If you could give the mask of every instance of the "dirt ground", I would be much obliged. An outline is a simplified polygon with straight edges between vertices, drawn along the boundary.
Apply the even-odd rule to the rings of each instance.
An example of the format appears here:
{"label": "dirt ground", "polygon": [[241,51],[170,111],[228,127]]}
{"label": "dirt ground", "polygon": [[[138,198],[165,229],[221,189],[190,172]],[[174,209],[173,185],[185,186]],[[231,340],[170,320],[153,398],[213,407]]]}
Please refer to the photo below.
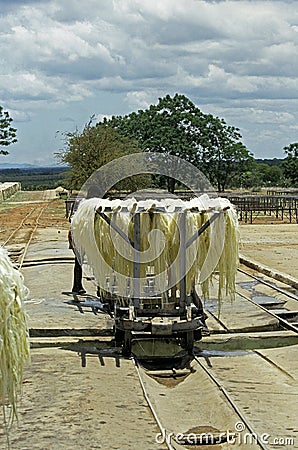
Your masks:
{"label": "dirt ground", "polygon": [[240,225],[240,234],[241,238],[240,245],[240,253],[249,258],[278,271],[283,272],[298,279],[298,224],[260,224],[256,225],[252,224],[246,224]]}
{"label": "dirt ground", "polygon": [[37,206],[42,205],[46,205],[45,209],[39,221],[39,227],[43,228],[50,227],[56,227],[62,229],[68,229],[69,223],[65,216],[65,201],[54,197],[50,202],[43,202],[49,195],[43,194],[44,191],[22,191],[17,193],[6,202],[0,203],[0,243],[3,243],[9,236],[21,223],[24,218],[28,216],[24,221],[23,228],[36,224],[34,220],[35,216],[34,211]]}

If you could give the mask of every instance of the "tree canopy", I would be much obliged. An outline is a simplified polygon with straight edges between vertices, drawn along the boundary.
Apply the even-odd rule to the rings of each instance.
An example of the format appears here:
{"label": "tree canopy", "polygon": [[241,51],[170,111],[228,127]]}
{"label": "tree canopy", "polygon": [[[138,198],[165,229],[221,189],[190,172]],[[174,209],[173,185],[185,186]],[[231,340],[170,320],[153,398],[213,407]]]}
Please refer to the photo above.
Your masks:
{"label": "tree canopy", "polygon": [[[79,189],[96,170],[113,160],[129,154],[139,152],[140,150],[136,141],[124,136],[118,131],[106,124],[100,123],[92,126],[92,118],[84,127],[82,132],[79,131],[64,133],[65,147],[62,151],[56,154],[61,163],[67,164],[70,168],[67,179],[69,187],[73,189]],[[121,188],[131,190],[135,189],[137,186],[143,187],[148,182],[143,178],[136,180],[132,178],[121,183]]]}
{"label": "tree canopy", "polygon": [[227,125],[224,119],[208,115],[208,137],[204,147],[198,156],[198,164],[203,172],[216,187],[219,192],[223,192],[227,185],[231,184],[234,178],[238,178],[250,168],[253,160],[252,156],[241,141],[241,135],[238,128]]}
{"label": "tree canopy", "polygon": [[[146,110],[140,110],[124,116],[114,116],[110,119],[105,119],[93,126],[91,121],[85,125],[83,132],[65,133],[66,149],[58,155],[63,163],[67,163],[71,169],[70,185],[75,188],[83,184],[90,175],[97,169],[108,162],[123,155],[139,151],[162,153],[166,159],[168,154],[177,156],[195,165],[219,191],[224,191],[227,186],[232,184],[233,180],[239,180],[244,172],[248,170],[253,159],[249,152],[241,141],[241,135],[239,129],[226,123],[224,119],[203,112],[184,95],[176,94],[172,97],[168,95],[159,99],[157,105],[150,105]],[[168,191],[174,192],[176,182],[175,178],[167,177]],[[165,177],[155,175],[154,183],[161,187]]]}
{"label": "tree canopy", "polygon": [[[135,112],[125,116],[115,116],[105,121],[127,136],[137,139],[143,151],[158,152],[174,155],[184,159],[194,164],[214,183],[220,191],[224,190],[227,182],[240,171],[244,170],[252,158],[246,148],[241,141],[241,136],[238,129],[232,126],[228,126],[224,120],[209,114],[205,114],[184,95],[176,94],[172,98],[169,94],[159,100],[157,105],[150,105],[148,109]],[[171,179],[168,186],[170,191],[174,190],[175,180]]]}
{"label": "tree canopy", "polygon": [[172,99],[168,94],[165,98],[160,98],[157,105],[150,105],[148,109],[135,112],[125,116],[117,116],[110,119],[109,123],[126,135],[137,139],[143,151],[158,152],[178,156],[191,162],[195,162],[197,149],[203,134],[206,129],[200,125],[204,118],[203,113],[185,96],[176,94]]}
{"label": "tree canopy", "polygon": [[[10,117],[8,112],[3,110],[3,107],[0,106],[0,146],[4,146],[6,147],[11,144],[17,142],[16,133],[17,130],[11,126],[11,122],[14,120]],[[6,155],[10,153],[6,150],[0,148],[0,154]]]}
{"label": "tree canopy", "polygon": [[282,165],[284,172],[285,176],[289,179],[292,185],[297,186],[298,184],[298,141],[287,146],[283,149],[286,155],[287,155]]}

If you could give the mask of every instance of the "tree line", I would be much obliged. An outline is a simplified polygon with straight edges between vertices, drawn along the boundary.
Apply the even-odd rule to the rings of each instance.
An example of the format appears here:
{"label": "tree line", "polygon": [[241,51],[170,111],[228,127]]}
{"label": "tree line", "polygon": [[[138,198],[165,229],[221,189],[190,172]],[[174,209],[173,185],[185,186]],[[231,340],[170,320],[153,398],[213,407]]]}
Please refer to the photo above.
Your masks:
{"label": "tree line", "polygon": [[[200,169],[218,191],[222,192],[229,188],[250,188],[263,185],[286,186],[298,186],[298,143],[293,143],[284,148],[285,158],[279,165],[270,165],[263,162],[257,162],[243,143],[239,128],[227,124],[224,119],[204,113],[185,96],[177,93],[172,98],[169,94],[159,99],[156,105],[151,105],[146,109],[122,116],[117,116],[94,123],[96,118],[91,118],[81,131],[63,133],[64,147],[56,156],[60,162],[70,166],[67,181],[69,188],[79,189],[94,171],[109,162],[122,156],[138,152],[157,152],[165,155],[175,155],[188,161]],[[144,176],[129,178],[115,187],[132,190],[144,187],[166,187],[171,192],[180,187],[174,179],[161,176]],[[0,145],[8,145],[16,141],[16,130],[11,127],[11,118],[0,106]],[[0,153],[7,155],[8,151],[0,149]]]}
{"label": "tree line", "polygon": [[20,168],[0,169],[0,182],[12,182],[16,181],[21,183],[22,190],[35,190],[54,189],[61,185],[65,185],[65,179],[67,171],[66,167],[39,167],[37,168]]}

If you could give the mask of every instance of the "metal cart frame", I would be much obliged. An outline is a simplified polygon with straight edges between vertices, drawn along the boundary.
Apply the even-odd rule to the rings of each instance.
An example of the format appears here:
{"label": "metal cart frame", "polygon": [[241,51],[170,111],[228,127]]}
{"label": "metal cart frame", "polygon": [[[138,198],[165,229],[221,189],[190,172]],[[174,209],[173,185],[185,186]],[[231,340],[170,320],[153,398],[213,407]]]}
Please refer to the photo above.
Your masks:
{"label": "metal cart frame", "polygon": [[[189,353],[193,352],[194,341],[202,338],[202,329],[206,328],[204,311],[200,300],[194,289],[191,295],[187,295],[186,288],[186,251],[189,246],[229,207],[220,210],[207,211],[213,214],[204,224],[190,239],[186,241],[186,211],[176,207],[174,213],[179,213],[180,246],[179,253],[180,274],[184,274],[179,280],[180,286],[179,304],[173,309],[161,308],[157,305],[159,298],[152,296],[148,298],[141,293],[140,274],[140,230],[141,224],[140,213],[149,213],[149,211],[138,207],[133,214],[134,222],[134,236],[133,243],[128,237],[99,207],[95,212],[126,241],[134,248],[133,282],[133,293],[128,306],[121,306],[116,302],[114,306],[115,334],[116,343],[122,346],[124,356],[131,354],[132,339],[147,336],[155,338],[179,338],[182,345]],[[162,213],[166,210],[157,208],[150,213]],[[113,211],[109,209],[104,210],[108,213]],[[192,211],[203,212],[194,208]],[[103,303],[109,299],[102,298]]]}

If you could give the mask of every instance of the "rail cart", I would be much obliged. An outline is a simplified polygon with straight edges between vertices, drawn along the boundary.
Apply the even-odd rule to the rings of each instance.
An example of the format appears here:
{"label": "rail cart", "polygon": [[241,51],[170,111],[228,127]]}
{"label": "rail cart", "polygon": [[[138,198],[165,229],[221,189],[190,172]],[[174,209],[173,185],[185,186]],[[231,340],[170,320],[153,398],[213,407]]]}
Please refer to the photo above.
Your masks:
{"label": "rail cart", "polygon": [[130,288],[132,293],[123,305],[118,301],[117,284],[113,285],[112,280],[109,280],[109,292],[101,290],[101,300],[109,310],[114,320],[115,340],[117,346],[122,346],[123,355],[131,355],[132,341],[145,338],[156,339],[174,339],[178,341],[182,348],[192,353],[195,340],[200,340],[202,336],[202,331],[207,329],[205,323],[205,315],[201,301],[194,287],[188,296],[186,290],[186,251],[199,237],[228,207],[219,211],[213,210],[208,219],[190,238],[186,239],[186,211],[180,207],[175,207],[174,213],[178,213],[180,234],[179,251],[179,265],[182,276],[179,281],[179,288],[172,287],[164,292],[158,292],[154,282],[155,273],[150,273],[150,266],[146,278],[145,285],[140,282],[140,259],[141,213],[151,214],[158,213],[164,213],[165,209],[158,207],[149,211],[137,206],[133,215],[133,240],[118,227],[109,214],[113,211],[108,208],[103,209],[99,206],[94,212],[104,221],[125,241],[133,248],[134,255],[133,262],[133,275]]}

